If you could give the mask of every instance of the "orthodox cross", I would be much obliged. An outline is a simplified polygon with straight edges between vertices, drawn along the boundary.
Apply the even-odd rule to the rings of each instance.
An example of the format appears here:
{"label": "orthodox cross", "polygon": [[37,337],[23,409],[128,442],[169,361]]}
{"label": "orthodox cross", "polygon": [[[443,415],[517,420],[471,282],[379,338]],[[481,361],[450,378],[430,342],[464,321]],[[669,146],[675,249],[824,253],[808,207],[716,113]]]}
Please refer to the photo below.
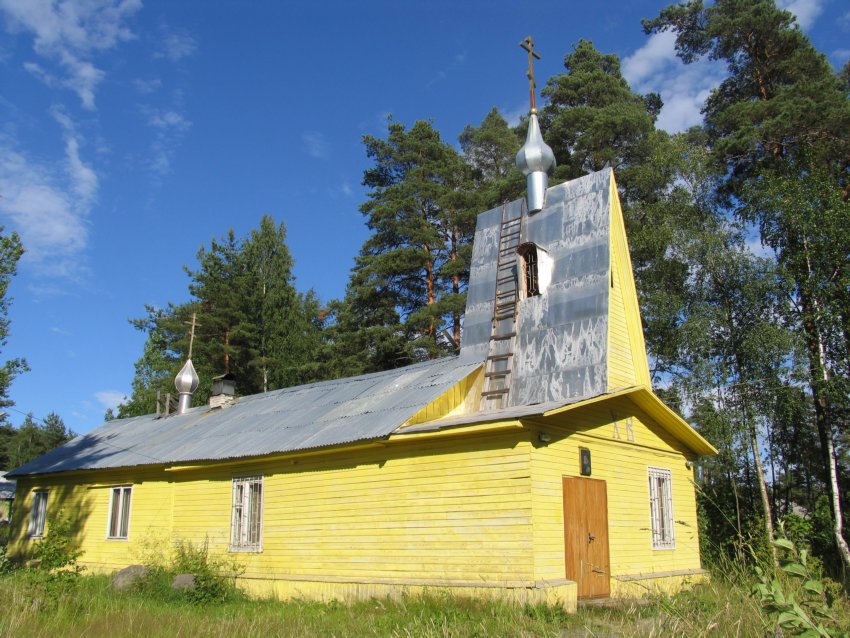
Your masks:
{"label": "orthodox cross", "polygon": [[534,58],[541,59],[540,55],[534,50],[534,42],[531,36],[527,36],[519,45],[528,52],[528,70],[527,74],[530,84],[530,93],[531,113],[537,113],[536,104],[536,99],[535,95],[536,91],[536,85],[534,77]]}
{"label": "orthodox cross", "polygon": [[190,335],[190,339],[188,357],[190,360],[192,357],[193,344],[195,333],[195,328],[202,325],[196,322],[196,313],[193,313],[191,322],[188,321],[183,323],[191,326]]}

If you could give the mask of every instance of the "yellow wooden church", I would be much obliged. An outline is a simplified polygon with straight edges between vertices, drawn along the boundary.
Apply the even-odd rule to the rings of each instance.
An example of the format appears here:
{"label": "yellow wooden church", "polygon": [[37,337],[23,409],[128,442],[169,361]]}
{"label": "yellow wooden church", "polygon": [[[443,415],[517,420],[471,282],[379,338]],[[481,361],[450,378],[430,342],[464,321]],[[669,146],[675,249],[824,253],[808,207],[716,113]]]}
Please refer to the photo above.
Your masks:
{"label": "yellow wooden church", "polygon": [[10,554],[25,557],[59,511],[72,518],[82,562],[92,571],[110,572],[138,562],[151,541],[207,543],[211,552],[233,555],[244,568],[238,584],[257,595],[345,600],[428,590],[559,604],[570,610],[583,598],[639,595],[649,590],[672,590],[702,577],[693,470],[694,459],[717,451],[652,392],[622,214],[612,171],[605,170],[548,189],[545,175],[551,162],[532,112],[528,139],[517,161],[528,176],[528,196],[478,216],[461,354],[390,371],[239,397],[221,393],[208,406],[188,407],[197,378],[189,361],[177,380],[182,402],[177,414],[114,420],[11,472],[18,486]]}

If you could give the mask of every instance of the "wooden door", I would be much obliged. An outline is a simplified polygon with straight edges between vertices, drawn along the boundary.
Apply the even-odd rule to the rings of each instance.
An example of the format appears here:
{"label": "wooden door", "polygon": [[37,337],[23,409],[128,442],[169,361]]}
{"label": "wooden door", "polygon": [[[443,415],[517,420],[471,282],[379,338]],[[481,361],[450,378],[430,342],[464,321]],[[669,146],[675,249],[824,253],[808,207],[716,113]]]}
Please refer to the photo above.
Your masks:
{"label": "wooden door", "polygon": [[605,481],[601,480],[577,477],[563,477],[563,499],[565,542],[565,556],[566,578],[577,582],[577,598],[605,597],[610,594],[610,575],[607,510],[607,491]]}

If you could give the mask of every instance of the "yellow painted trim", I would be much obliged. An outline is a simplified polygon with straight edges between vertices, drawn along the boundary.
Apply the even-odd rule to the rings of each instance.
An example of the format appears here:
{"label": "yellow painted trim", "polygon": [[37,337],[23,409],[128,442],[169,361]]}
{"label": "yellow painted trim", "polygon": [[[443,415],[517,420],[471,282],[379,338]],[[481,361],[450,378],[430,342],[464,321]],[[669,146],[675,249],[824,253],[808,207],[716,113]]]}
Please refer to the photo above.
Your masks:
{"label": "yellow painted trim", "polygon": [[610,246],[612,270],[616,259],[618,267],[617,274],[625,307],[626,322],[636,383],[651,387],[651,382],[639,306],[630,255],[626,236],[625,225],[614,175],[612,170],[610,182]]}
{"label": "yellow painted trim", "polygon": [[634,392],[637,388],[637,386],[618,390],[580,401],[546,411],[541,415],[544,417],[552,416],[611,399],[622,396],[626,396]]}
{"label": "yellow painted trim", "polygon": [[362,445],[315,449],[307,451],[296,451],[283,454],[272,454],[267,456],[233,459],[225,461],[210,461],[189,465],[177,465],[165,468],[164,472],[186,472],[241,465],[262,463],[280,460],[293,460],[299,458],[385,447],[389,445],[414,441],[446,438],[456,436],[461,436],[490,433],[501,430],[522,429],[522,423],[517,420],[512,420],[470,425],[423,432],[398,432],[379,442],[369,442]]}
{"label": "yellow painted trim", "polygon": [[282,453],[274,453],[262,456],[244,457],[219,461],[215,460],[200,461],[196,464],[188,465],[176,465],[164,468],[164,472],[184,472],[239,465],[263,463],[271,461],[286,460],[360,450],[372,448],[379,448],[385,445],[385,441],[370,441],[357,445],[347,445],[336,447],[324,447],[307,450]]}
{"label": "yellow painted trim", "polygon": [[442,429],[428,431],[410,432],[397,432],[393,434],[387,439],[387,443],[394,443],[416,441],[426,439],[439,439],[454,436],[462,436],[476,434],[484,434],[498,431],[516,429],[522,429],[523,425],[518,419],[511,419],[510,420],[498,421],[481,424],[464,425]]}
{"label": "yellow painted trim", "polygon": [[444,417],[470,413],[477,410],[484,377],[484,365],[482,364],[456,384],[421,409],[401,425],[400,429],[439,419]]}
{"label": "yellow painted trim", "polygon": [[132,472],[140,468],[165,470],[169,465],[159,462],[148,464],[138,464],[130,466],[111,467],[101,468],[89,468],[85,469],[35,473],[9,477],[13,480],[34,480],[38,478],[42,479],[46,477],[60,476],[65,477],[71,477],[86,476],[96,472],[108,472],[113,473]]}
{"label": "yellow painted trim", "polygon": [[599,403],[616,397],[627,396],[671,434],[687,446],[698,455],[716,455],[719,451],[704,438],[680,416],[665,404],[647,386],[634,386],[564,406],[545,412],[543,416],[548,417],[574,410],[590,405]]}

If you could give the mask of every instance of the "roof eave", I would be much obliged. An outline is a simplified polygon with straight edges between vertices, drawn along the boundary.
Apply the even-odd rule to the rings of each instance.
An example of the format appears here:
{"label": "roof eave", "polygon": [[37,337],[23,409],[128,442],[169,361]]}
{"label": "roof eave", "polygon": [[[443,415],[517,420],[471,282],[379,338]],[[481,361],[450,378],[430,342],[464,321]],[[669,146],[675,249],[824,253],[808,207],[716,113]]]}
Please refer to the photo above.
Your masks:
{"label": "roof eave", "polygon": [[620,396],[627,397],[663,427],[672,435],[688,447],[691,451],[700,456],[716,455],[719,451],[695,430],[692,426],[668,406],[648,387],[644,385],[637,385],[594,397],[545,412],[544,417],[555,415]]}

